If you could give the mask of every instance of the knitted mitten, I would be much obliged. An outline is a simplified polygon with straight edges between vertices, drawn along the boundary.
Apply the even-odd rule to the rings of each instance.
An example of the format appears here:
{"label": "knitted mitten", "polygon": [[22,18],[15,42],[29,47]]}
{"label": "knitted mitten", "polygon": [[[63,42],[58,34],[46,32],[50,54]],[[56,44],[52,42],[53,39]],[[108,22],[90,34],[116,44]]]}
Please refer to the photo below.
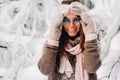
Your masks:
{"label": "knitted mitten", "polygon": [[82,12],[81,14],[82,24],[83,31],[85,35],[85,41],[92,40],[97,38],[97,35],[95,34],[93,21],[92,21],[90,17],[86,12]]}

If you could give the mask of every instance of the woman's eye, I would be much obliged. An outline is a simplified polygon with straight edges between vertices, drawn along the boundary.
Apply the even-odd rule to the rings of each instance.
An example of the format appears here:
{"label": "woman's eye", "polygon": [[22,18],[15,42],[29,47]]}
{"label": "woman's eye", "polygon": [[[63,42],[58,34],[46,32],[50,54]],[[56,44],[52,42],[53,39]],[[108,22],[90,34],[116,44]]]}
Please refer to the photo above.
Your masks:
{"label": "woman's eye", "polygon": [[74,18],[74,22],[77,22],[81,20],[81,17],[78,16],[75,20]]}
{"label": "woman's eye", "polygon": [[63,19],[63,23],[69,23],[71,21],[69,19],[65,18]]}

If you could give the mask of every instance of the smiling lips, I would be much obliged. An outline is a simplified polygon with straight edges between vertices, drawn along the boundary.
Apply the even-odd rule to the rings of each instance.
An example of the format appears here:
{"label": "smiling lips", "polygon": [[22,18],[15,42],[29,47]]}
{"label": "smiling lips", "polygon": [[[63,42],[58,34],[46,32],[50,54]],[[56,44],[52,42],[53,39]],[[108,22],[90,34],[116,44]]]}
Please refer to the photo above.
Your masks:
{"label": "smiling lips", "polygon": [[74,36],[75,36],[77,32],[77,28],[67,28],[67,31],[69,35]]}
{"label": "smiling lips", "polygon": [[72,33],[76,32],[77,28],[68,28],[68,30],[67,28],[68,32]]}

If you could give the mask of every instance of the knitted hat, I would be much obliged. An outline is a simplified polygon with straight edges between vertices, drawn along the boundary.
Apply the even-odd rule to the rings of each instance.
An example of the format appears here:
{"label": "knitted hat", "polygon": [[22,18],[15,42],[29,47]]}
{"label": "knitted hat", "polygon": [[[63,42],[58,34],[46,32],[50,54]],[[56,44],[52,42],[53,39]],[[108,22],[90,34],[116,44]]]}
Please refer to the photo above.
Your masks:
{"label": "knitted hat", "polygon": [[61,11],[59,11],[63,14],[65,15],[63,16],[66,16],[70,13],[72,13],[76,15],[80,15],[82,12],[82,10],[79,5],[79,2],[74,2],[70,4],[68,5],[69,4],[65,4],[61,5]]}

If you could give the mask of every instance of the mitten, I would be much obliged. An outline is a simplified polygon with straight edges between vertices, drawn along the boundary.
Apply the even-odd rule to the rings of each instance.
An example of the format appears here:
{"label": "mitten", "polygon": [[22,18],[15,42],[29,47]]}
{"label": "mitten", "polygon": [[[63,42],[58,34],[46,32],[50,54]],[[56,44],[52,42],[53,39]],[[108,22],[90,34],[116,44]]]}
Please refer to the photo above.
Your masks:
{"label": "mitten", "polygon": [[89,15],[85,12],[82,12],[80,16],[81,16],[82,22],[82,26],[85,37],[85,41],[93,40],[97,38],[97,36],[94,30],[94,25],[92,20]]}
{"label": "mitten", "polygon": [[56,46],[58,47],[59,41],[61,35],[62,25],[63,18],[63,14],[58,14],[60,15],[57,15],[51,25],[50,30],[50,35],[47,41],[47,43],[51,45]]}

